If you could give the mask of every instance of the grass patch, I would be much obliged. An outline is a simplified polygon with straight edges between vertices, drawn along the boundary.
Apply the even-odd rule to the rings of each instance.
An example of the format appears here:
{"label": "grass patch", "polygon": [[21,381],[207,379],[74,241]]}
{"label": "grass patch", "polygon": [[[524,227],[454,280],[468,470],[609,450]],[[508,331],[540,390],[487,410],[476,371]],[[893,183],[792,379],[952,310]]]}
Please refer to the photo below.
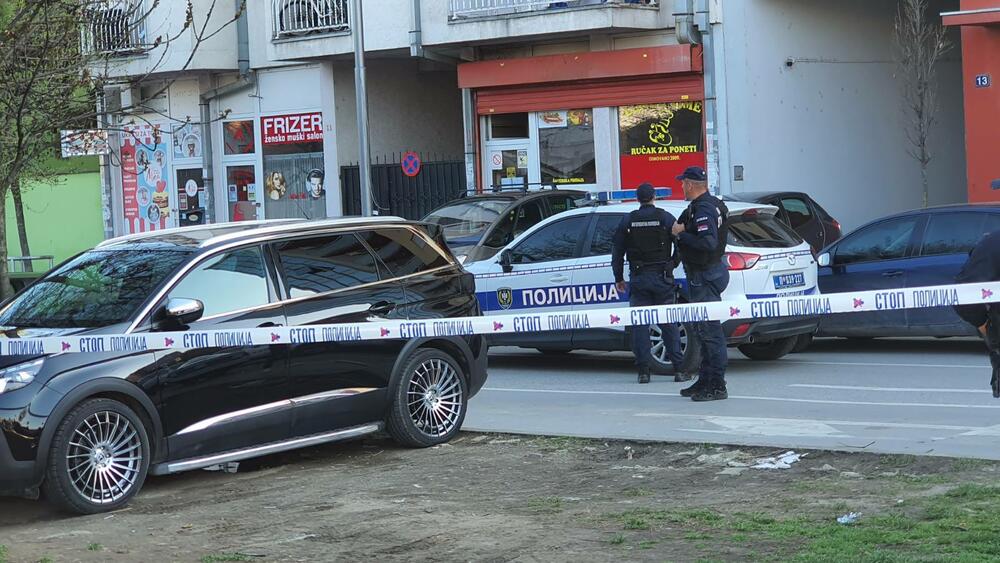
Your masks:
{"label": "grass patch", "polygon": [[656,546],[659,542],[652,540],[641,541],[638,545],[639,549],[647,550],[652,548]]}
{"label": "grass patch", "polygon": [[889,455],[883,455],[879,457],[879,465],[895,468],[901,468],[910,466],[914,464],[916,460],[916,456],[904,454],[901,455],[897,454],[891,454]]}
{"label": "grass patch", "polygon": [[533,512],[541,514],[553,514],[562,512],[563,508],[562,499],[558,497],[544,497],[540,498],[534,498],[529,500],[528,505],[529,509]]}
{"label": "grass patch", "polygon": [[201,563],[212,563],[231,562],[248,561],[252,560],[252,557],[248,555],[240,553],[222,553],[218,554],[207,555],[201,558]]}
{"label": "grass patch", "polygon": [[622,518],[623,525],[626,530],[649,530],[651,526],[648,520],[642,516],[634,515],[629,515]]}
{"label": "grass patch", "polygon": [[608,543],[612,545],[621,545],[625,543],[625,536],[620,533],[614,536],[610,539]]}
{"label": "grass patch", "polygon": [[7,563],[8,559],[7,560],[8,554],[8,549],[6,545],[0,544],[0,563]]}
{"label": "grass patch", "polygon": [[97,543],[90,543],[87,547],[88,552],[89,551],[99,551],[103,550],[103,546],[101,544]]}
{"label": "grass patch", "polygon": [[622,492],[623,496],[633,498],[643,497],[650,496],[653,494],[650,490],[642,488],[630,488],[626,489]]}
{"label": "grass patch", "polygon": [[40,559],[39,559],[37,563],[54,563],[52,559],[48,557],[44,557]]}
{"label": "grass patch", "polygon": [[966,471],[980,469],[996,465],[997,462],[989,460],[966,458],[962,458],[960,459],[955,459],[952,464],[952,469],[955,471]]}

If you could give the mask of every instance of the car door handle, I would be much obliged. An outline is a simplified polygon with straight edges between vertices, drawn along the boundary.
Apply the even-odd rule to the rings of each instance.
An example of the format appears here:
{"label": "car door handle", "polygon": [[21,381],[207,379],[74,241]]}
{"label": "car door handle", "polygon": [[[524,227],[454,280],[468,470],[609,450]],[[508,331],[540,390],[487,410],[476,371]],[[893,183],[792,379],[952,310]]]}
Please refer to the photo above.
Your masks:
{"label": "car door handle", "polygon": [[372,313],[380,315],[388,314],[396,308],[396,304],[391,302],[385,301],[380,301],[371,305],[368,310],[371,314]]}
{"label": "car door handle", "polygon": [[883,272],[881,276],[891,278],[894,277],[898,277],[903,275],[903,271],[896,270],[898,271],[891,271]]}
{"label": "car door handle", "polygon": [[561,275],[552,276],[554,277],[550,278],[550,282],[555,283],[564,283],[569,281],[569,278],[565,276],[560,274]]}

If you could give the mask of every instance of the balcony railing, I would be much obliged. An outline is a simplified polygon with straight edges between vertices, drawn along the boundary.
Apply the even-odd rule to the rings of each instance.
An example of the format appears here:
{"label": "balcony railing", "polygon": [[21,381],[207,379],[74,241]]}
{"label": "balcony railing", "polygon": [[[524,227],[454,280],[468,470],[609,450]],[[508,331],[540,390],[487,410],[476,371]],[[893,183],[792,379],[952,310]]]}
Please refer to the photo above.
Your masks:
{"label": "balcony railing", "polygon": [[275,39],[297,37],[315,34],[345,31],[349,30],[348,0],[272,0],[274,29],[273,35]]}
{"label": "balcony railing", "polygon": [[102,2],[94,2],[94,7],[88,10],[85,16],[82,37],[82,48],[85,53],[118,56],[124,56],[144,52],[147,47],[145,21],[149,14],[145,11],[142,0],[109,0]]}
{"label": "balcony railing", "polygon": [[564,9],[583,7],[597,7],[610,5],[631,7],[638,6],[657,6],[658,0],[571,0],[557,1],[547,0],[543,1],[537,0],[450,0],[450,20],[456,20],[466,18],[493,17],[544,11],[556,11]]}

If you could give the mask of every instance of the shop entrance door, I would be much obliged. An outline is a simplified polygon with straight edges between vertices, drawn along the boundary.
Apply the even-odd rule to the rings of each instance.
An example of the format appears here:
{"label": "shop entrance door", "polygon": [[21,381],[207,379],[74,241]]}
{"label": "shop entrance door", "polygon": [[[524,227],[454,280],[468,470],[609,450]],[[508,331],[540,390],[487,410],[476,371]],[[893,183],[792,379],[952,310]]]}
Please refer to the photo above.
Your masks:
{"label": "shop entrance door", "polygon": [[484,154],[486,161],[484,166],[485,176],[484,181],[487,191],[531,188],[530,171],[530,143],[505,141],[488,143]]}

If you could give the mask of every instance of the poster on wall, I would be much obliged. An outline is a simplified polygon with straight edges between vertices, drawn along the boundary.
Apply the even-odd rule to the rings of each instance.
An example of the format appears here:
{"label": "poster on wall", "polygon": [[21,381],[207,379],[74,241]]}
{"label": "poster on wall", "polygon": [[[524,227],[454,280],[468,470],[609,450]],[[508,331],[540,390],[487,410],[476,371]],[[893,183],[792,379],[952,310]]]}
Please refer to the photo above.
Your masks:
{"label": "poster on wall", "polygon": [[619,107],[621,189],[634,189],[646,181],[656,186],[673,188],[672,199],[684,199],[676,176],[690,166],[706,166],[703,130],[703,101],[686,101],[657,104]]}
{"label": "poster on wall", "polygon": [[175,159],[202,158],[202,150],[201,125],[197,124],[187,124],[174,130],[172,135],[173,151],[173,155]]}
{"label": "poster on wall", "polygon": [[261,136],[263,151],[264,188],[262,196],[264,204],[264,214],[268,219],[281,218],[299,218],[312,219],[326,216],[326,196],[323,151],[324,136],[322,114],[318,112],[261,117]]}
{"label": "poster on wall", "polygon": [[168,147],[158,125],[142,125],[140,126],[127,126],[123,129],[121,153],[121,166],[125,227],[127,233],[145,232],[174,226],[176,218],[171,217],[171,195],[168,162]]}

